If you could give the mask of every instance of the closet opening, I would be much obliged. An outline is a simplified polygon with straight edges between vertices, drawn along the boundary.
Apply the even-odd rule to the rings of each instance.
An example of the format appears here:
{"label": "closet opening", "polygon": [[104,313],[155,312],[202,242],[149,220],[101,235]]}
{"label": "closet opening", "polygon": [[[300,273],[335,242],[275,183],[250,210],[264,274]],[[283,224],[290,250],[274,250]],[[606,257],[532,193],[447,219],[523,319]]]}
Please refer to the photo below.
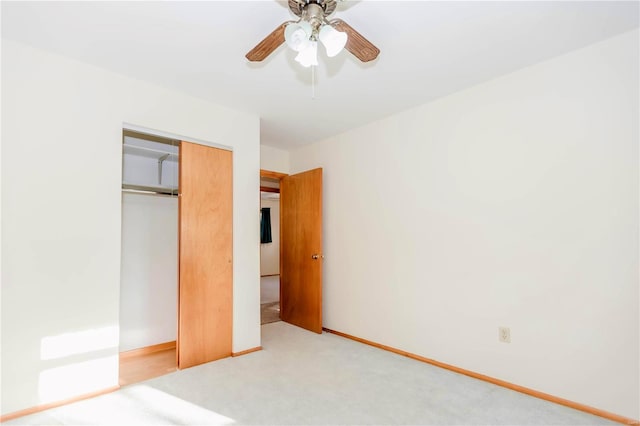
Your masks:
{"label": "closet opening", "polygon": [[215,146],[206,142],[191,142],[176,135],[146,133],[143,129],[123,130],[122,201],[122,244],[120,310],[120,384],[128,384],[231,356],[232,352],[233,300],[233,153],[231,147]]}
{"label": "closet opening", "polygon": [[178,316],[179,210],[178,197],[180,141],[124,129],[122,138],[123,146],[122,181],[122,242],[120,308],[120,385],[135,383],[175,371],[177,363],[176,348]]}

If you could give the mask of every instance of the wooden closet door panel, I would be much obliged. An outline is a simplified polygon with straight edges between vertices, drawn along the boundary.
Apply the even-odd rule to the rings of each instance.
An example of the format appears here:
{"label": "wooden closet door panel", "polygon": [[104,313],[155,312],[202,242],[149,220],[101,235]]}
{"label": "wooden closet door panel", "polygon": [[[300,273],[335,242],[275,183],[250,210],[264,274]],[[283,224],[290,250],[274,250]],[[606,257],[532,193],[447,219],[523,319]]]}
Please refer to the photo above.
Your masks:
{"label": "wooden closet door panel", "polygon": [[280,235],[281,256],[280,265],[280,286],[281,320],[317,333],[322,333],[322,266],[323,262],[322,247],[322,169],[319,168],[282,178],[280,182]]}
{"label": "wooden closet door panel", "polygon": [[230,356],[232,351],[232,162],[232,152],[182,141],[180,150],[179,245],[179,299],[177,351],[178,365],[181,369]]}

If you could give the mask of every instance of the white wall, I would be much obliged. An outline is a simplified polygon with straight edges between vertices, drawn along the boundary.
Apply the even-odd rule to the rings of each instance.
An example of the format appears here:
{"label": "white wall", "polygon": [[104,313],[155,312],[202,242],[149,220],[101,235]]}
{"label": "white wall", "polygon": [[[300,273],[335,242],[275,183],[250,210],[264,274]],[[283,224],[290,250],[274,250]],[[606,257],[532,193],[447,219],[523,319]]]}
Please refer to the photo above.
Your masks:
{"label": "white wall", "polygon": [[[291,172],[324,167],[324,239],[325,243],[324,318],[327,327],[624,416],[640,419],[639,347],[638,150],[638,31],[636,30],[303,148],[291,153]],[[512,344],[498,343],[498,326],[511,327]]]}
{"label": "white wall", "polygon": [[279,275],[280,255],[280,228],[279,224],[280,216],[280,200],[263,200],[261,202],[261,207],[266,207],[270,208],[270,214],[272,230],[272,243],[260,244],[261,250],[261,267],[260,271],[262,276],[269,275]]}
{"label": "white wall", "polygon": [[265,145],[260,145],[260,165],[261,169],[289,174],[289,152],[285,150],[280,149]]}
{"label": "white wall", "polygon": [[258,200],[260,156],[258,117],[226,108],[3,39],[2,48],[2,414],[118,384],[117,370],[121,229],[121,192],[122,130],[123,122],[233,147],[234,296],[233,352],[260,346],[259,309],[259,239]]}
{"label": "white wall", "polygon": [[120,300],[120,333],[119,348],[120,352],[177,340],[178,249],[178,197],[159,196],[131,193],[122,193],[122,236]]}

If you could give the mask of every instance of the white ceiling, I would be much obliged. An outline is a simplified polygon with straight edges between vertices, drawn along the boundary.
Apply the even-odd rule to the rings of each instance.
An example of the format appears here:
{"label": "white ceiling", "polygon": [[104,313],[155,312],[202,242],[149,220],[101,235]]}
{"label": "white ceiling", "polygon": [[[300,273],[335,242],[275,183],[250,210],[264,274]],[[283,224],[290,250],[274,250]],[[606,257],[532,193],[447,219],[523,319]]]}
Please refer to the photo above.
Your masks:
{"label": "white ceiling", "polygon": [[253,64],[245,60],[244,54],[281,23],[293,18],[285,4],[274,0],[239,1],[177,2],[2,2],[2,32],[3,36],[137,78],[149,81],[224,105],[258,114],[261,118],[261,142],[286,149],[313,142],[572,50],[638,27],[639,2],[554,1],[536,2],[377,1],[367,0],[342,3],[334,16],[342,18],[382,50],[376,62],[362,64],[345,51],[333,59],[320,52],[320,64],[316,72],[316,99],[311,99],[311,70],[300,67],[294,60],[294,53],[282,45],[263,63]]}

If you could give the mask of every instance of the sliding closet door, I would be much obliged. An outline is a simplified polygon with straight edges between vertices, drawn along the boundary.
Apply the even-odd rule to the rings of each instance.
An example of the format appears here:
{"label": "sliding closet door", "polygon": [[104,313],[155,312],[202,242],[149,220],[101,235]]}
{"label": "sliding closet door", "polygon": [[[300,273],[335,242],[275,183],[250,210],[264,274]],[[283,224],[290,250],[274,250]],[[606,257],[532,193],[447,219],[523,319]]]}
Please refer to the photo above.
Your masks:
{"label": "sliding closet door", "polygon": [[182,141],[180,150],[179,245],[179,299],[177,353],[179,368],[185,368],[230,356],[232,351],[232,152]]}

